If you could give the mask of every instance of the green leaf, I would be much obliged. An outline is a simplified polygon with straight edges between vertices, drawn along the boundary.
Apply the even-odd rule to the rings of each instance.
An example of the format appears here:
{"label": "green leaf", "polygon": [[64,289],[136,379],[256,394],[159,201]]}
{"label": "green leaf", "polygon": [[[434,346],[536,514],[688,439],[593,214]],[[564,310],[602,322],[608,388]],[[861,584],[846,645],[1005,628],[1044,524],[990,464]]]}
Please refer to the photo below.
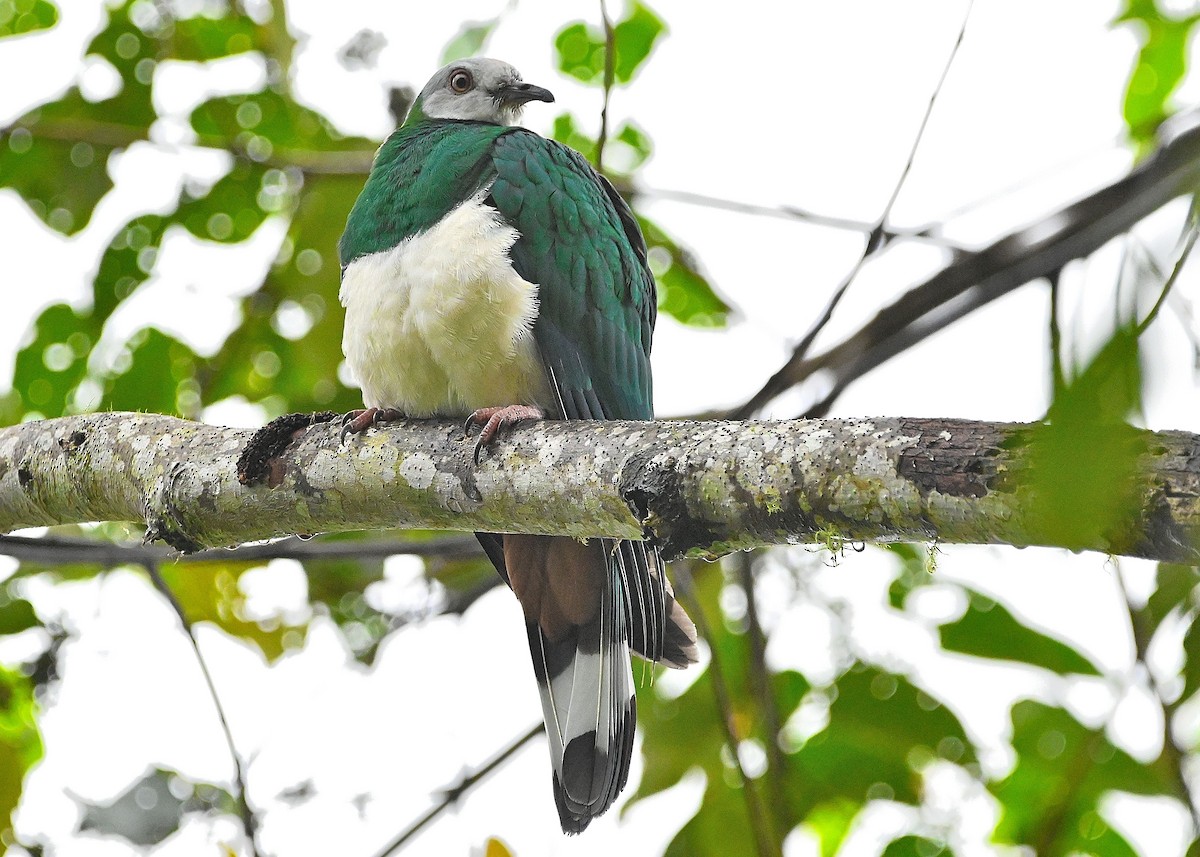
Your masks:
{"label": "green leaf", "polygon": [[[329,224],[343,224],[363,184],[360,176],[320,175],[307,177],[285,244],[285,250],[267,276],[261,287],[242,302],[243,321],[206,365],[201,380],[201,397],[206,404],[237,394],[255,402],[274,402],[268,409],[276,413],[330,409],[345,410],[361,406],[361,393],[347,388],[337,379],[336,368],[341,361],[342,315],[336,308],[340,274],[336,244],[341,230]],[[307,323],[298,334],[279,324],[282,310],[302,315]]]}
{"label": "green leaf", "polygon": [[558,69],[568,75],[588,84],[602,83],[603,78],[605,45],[603,34],[581,22],[576,22],[564,28],[556,35],[554,44]]}
{"label": "green leaf", "polygon": [[253,568],[261,567],[262,563],[246,561],[236,562],[222,562],[164,565],[160,570],[163,578],[182,607],[187,618],[192,622],[205,621],[211,622],[230,635],[256,644],[269,660],[277,659],[288,647],[301,644],[307,625],[289,626],[275,620],[261,623],[247,617],[245,609],[245,597],[238,584],[241,575]]}
{"label": "green leaf", "polygon": [[[634,0],[628,16],[613,26],[614,57],[613,62],[614,83],[628,84],[650,54],[659,37],[666,31],[663,21],[645,5]],[[603,85],[606,41],[602,31],[583,22],[575,22],[562,29],[555,37],[556,64],[559,70],[587,84]]]}
{"label": "green leaf", "polygon": [[1100,670],[1074,648],[1054,637],[1022,624],[1008,609],[975,591],[964,587],[969,599],[968,609],[960,619],[939,627],[941,645],[946,650],[984,658],[1015,661],[1046,669],[1061,675],[1075,674],[1100,675]]}
{"label": "green leaf", "polygon": [[801,818],[808,807],[837,797],[861,803],[882,784],[898,802],[918,803],[920,798],[915,764],[941,757],[960,765],[976,761],[975,753],[960,723],[949,710],[901,676],[865,666],[842,675],[836,683],[836,697],[830,708],[830,725],[806,741],[795,755],[796,766],[808,784],[808,796],[798,795]]}
{"label": "green leaf", "polygon": [[273,211],[289,208],[294,194],[291,182],[283,171],[266,167],[246,160],[237,160],[228,174],[214,184],[208,192],[197,198],[186,198],[173,217],[198,238],[225,243],[241,242],[250,237]]}
{"label": "green leaf", "polygon": [[1012,708],[1013,737],[1011,742],[1018,758],[1012,772],[1002,780],[988,785],[1001,805],[1001,817],[994,836],[998,842],[1031,845],[1037,854],[1064,854],[1075,852],[1134,856],[1135,852],[1128,843],[1099,816],[1098,809],[1102,797],[1111,790],[1143,795],[1174,795],[1176,786],[1167,762],[1162,759],[1145,766],[1109,742],[1102,731],[1086,728],[1064,710],[1025,699]]}
{"label": "green leaf", "polygon": [[58,20],[58,10],[49,0],[0,0],[0,39],[54,27]]}
{"label": "green leaf", "polygon": [[13,387],[19,392],[25,412],[35,411],[47,417],[58,417],[68,412],[72,393],[87,373],[86,359],[91,346],[98,338],[97,326],[88,314],[80,314],[67,304],[54,304],[43,311],[34,323],[34,335],[30,343],[19,351],[16,357]]}
{"label": "green leaf", "polygon": [[1186,73],[1188,48],[1192,31],[1200,17],[1193,15],[1177,19],[1163,14],[1154,0],[1127,0],[1124,11],[1117,17],[1116,23],[1134,23],[1142,42],[1125,91],[1123,113],[1131,138],[1146,150],[1152,145],[1159,125],[1174,112],[1167,104]]}
{"label": "green leaf", "polygon": [[132,294],[152,273],[165,230],[169,222],[164,216],[148,214],[133,219],[117,231],[101,258],[93,284],[93,304],[91,320],[97,330],[109,318],[118,305]]}
{"label": "green leaf", "polygon": [[8,841],[11,813],[19,802],[25,773],[42,757],[43,747],[36,723],[37,706],[34,700],[32,682],[27,676],[0,666],[0,839]]}
{"label": "green leaf", "polygon": [[639,215],[638,220],[648,245],[650,263],[657,282],[659,309],[683,323],[698,327],[724,327],[728,322],[731,308],[717,293],[700,270],[698,262],[689,251],[678,244],[663,230],[650,220]]}
{"label": "green leaf", "polygon": [[897,610],[903,610],[908,595],[913,591],[928,584],[932,579],[928,562],[928,551],[916,544],[901,542],[896,542],[881,547],[894,555],[898,561],[898,575],[889,587],[888,596],[891,607]]}
{"label": "green leaf", "polygon": [[256,48],[256,24],[247,15],[231,13],[227,8],[224,15],[217,17],[199,15],[174,21],[171,43],[173,58],[184,61],[202,62],[246,52]]}
{"label": "green leaf", "polygon": [[934,857],[948,853],[946,845],[940,842],[916,835],[907,835],[892,841],[883,852],[882,857]]}
{"label": "green leaf", "polygon": [[374,151],[377,145],[360,137],[344,137],[323,115],[297,103],[287,96],[272,89],[265,89],[255,93],[224,96],[207,101],[194,109],[189,120],[195,131],[207,140],[247,151],[252,158],[260,161],[269,158],[277,148],[284,150],[295,149],[311,151]]}
{"label": "green leaf", "polygon": [[0,636],[18,633],[36,627],[41,624],[30,602],[23,599],[11,599],[0,589]]}
{"label": "green leaf", "polygon": [[1136,331],[1126,328],[1118,330],[1089,365],[1056,396],[1047,415],[1048,424],[1037,425],[1028,433],[1031,501],[1029,517],[1034,541],[1079,549],[1103,545],[1114,553],[1128,553],[1141,537],[1138,521],[1131,517],[1142,489],[1136,478],[1138,457],[1146,450],[1142,436],[1124,421],[1141,404],[1141,371]]}
{"label": "green leaf", "polygon": [[[98,103],[86,100],[77,88],[70,88],[59,100],[42,106],[17,119],[0,138],[0,184],[17,190],[35,214],[54,229],[70,236],[87,226],[96,204],[113,186],[106,167],[111,153],[148,136],[148,129],[156,117],[151,98],[152,75],[158,58],[159,42],[132,23],[128,14],[135,0],[130,0],[125,6],[109,10],[107,25],[90,43],[85,53],[101,56],[114,67],[122,79],[119,93]],[[95,138],[105,142],[84,142]]]}
{"label": "green leaf", "polygon": [[634,0],[629,16],[614,26],[614,39],[615,51],[614,74],[617,81],[628,83],[642,64],[647,59],[659,37],[665,32],[665,26],[662,20],[645,5]]}
{"label": "green leaf", "polygon": [[147,411],[159,413],[193,416],[199,400],[181,408],[180,394],[191,388],[196,374],[198,358],[188,346],[155,328],[145,328],[135,334],[125,346],[129,356],[128,368],[107,380],[103,407],[108,410],[125,411]]}
{"label": "green leaf", "polygon": [[484,46],[499,22],[499,18],[493,18],[488,20],[464,22],[460,30],[450,42],[444,48],[440,64],[445,65],[460,59],[475,56],[481,53]]}
{"label": "green leaf", "polygon": [[1200,686],[1200,623],[1194,615],[1191,622],[1185,634],[1182,646],[1185,658],[1183,670],[1184,686],[1181,698],[1185,699],[1193,694]]}
{"label": "green leaf", "polygon": [[1200,568],[1169,563],[1159,563],[1157,570],[1155,591],[1151,594],[1143,611],[1147,625],[1145,630],[1149,638],[1153,636],[1165,618],[1176,608],[1187,609],[1190,605],[1190,598],[1200,580]]}
{"label": "green leaf", "polygon": [[37,122],[27,116],[17,121],[12,129],[0,134],[0,186],[10,187],[20,195],[35,215],[53,229],[67,235],[75,234],[86,226],[97,203],[114,186],[106,168],[109,155],[115,150],[112,146],[37,137]]}

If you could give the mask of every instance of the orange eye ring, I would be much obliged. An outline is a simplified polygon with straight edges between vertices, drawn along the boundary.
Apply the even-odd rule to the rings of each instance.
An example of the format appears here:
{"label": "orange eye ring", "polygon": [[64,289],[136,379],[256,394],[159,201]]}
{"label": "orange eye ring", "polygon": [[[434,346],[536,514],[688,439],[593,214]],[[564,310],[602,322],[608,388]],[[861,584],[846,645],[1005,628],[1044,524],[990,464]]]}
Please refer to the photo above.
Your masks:
{"label": "orange eye ring", "polygon": [[449,78],[449,83],[451,88],[455,93],[460,94],[466,93],[473,88],[474,84],[473,76],[468,70],[460,68],[452,71]]}

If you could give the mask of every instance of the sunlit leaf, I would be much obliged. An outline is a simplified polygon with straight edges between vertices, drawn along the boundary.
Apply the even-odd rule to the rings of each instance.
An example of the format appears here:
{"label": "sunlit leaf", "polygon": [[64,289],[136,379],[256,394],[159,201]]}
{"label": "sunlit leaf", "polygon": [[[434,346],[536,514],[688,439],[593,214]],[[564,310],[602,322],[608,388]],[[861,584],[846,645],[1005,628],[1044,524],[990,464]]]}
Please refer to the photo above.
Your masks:
{"label": "sunlit leaf", "polygon": [[603,77],[605,44],[603,34],[581,22],[576,22],[562,29],[555,37],[556,64],[559,70],[585,83],[600,83]]}
{"label": "sunlit leaf", "polygon": [[882,857],[934,857],[949,853],[945,844],[924,837],[913,835],[908,835],[892,841],[883,851]]}
{"label": "sunlit leaf", "polygon": [[1173,112],[1168,101],[1186,74],[1188,49],[1192,31],[1200,17],[1194,14],[1177,18],[1163,12],[1154,0],[1127,0],[1123,10],[1116,19],[1116,23],[1133,24],[1141,45],[1125,91],[1123,114],[1131,137],[1145,148],[1152,144],[1158,127]]}
{"label": "sunlit leaf", "polygon": [[1128,520],[1131,510],[1138,508],[1137,459],[1145,450],[1143,437],[1124,421],[1141,403],[1141,371],[1136,333],[1122,328],[1109,340],[1089,365],[1056,396],[1047,415],[1048,424],[1036,425],[1029,433],[1029,484],[1033,495],[1029,519],[1035,524],[1037,542],[1080,548],[1106,544],[1116,554],[1133,545],[1139,536],[1135,526]]}
{"label": "sunlit leaf", "polygon": [[162,566],[159,571],[191,622],[207,621],[213,623],[232,636],[255,643],[269,660],[273,660],[283,653],[288,644],[295,645],[302,643],[305,626],[290,627],[276,620],[259,622],[247,617],[245,609],[245,596],[238,584],[239,577],[252,568],[261,567],[261,563],[231,561]]}
{"label": "sunlit leaf", "polygon": [[[291,411],[344,410],[361,406],[361,394],[342,385],[336,374],[341,359],[342,318],[337,299],[340,276],[337,248],[341,228],[363,184],[360,176],[311,176],[306,182],[287,235],[286,251],[273,266],[261,287],[243,301],[243,323],[232,333],[215,356],[207,361],[202,380],[202,399],[208,403],[238,394],[252,401],[274,400]],[[286,309],[305,320],[297,335],[280,323],[280,312]]]}
{"label": "sunlit leaf", "polygon": [[19,802],[25,774],[42,755],[42,743],[36,724],[36,707],[31,679],[15,671],[0,666],[0,837],[7,838],[6,830],[10,824],[10,815]]}
{"label": "sunlit leaf", "polygon": [[1031,845],[1037,854],[1082,852],[1096,854],[1135,855],[1127,841],[1101,818],[1096,809],[1102,796],[1111,791],[1122,791],[1140,795],[1174,795],[1175,779],[1164,759],[1145,766],[1109,742],[1102,731],[1085,727],[1064,710],[1027,700],[1015,705],[1012,712],[1013,732],[1012,744],[1017,756],[1016,766],[1006,778],[988,786],[1001,805],[1002,814],[995,833],[998,842]]}
{"label": "sunlit leaf", "polygon": [[484,21],[464,22],[460,30],[450,42],[444,48],[441,60],[442,66],[460,59],[479,55],[499,21],[498,17]]}
{"label": "sunlit leaf", "polygon": [[717,293],[700,270],[699,262],[687,249],[681,246],[656,224],[645,217],[638,216],[638,220],[648,245],[651,266],[657,282],[659,310],[683,323],[699,327],[722,327],[728,322],[731,308]]}
{"label": "sunlit leaf", "polygon": [[256,26],[253,20],[246,15],[233,13],[227,8],[221,17],[211,17],[203,14],[174,21],[171,42],[173,58],[185,61],[202,62],[246,52],[255,49]]}
{"label": "sunlit leaf", "polygon": [[0,38],[4,38],[50,28],[58,22],[58,11],[54,4],[46,0],[0,0]]}
{"label": "sunlit leaf", "polygon": [[928,584],[933,578],[929,572],[928,559],[928,552],[918,545],[910,543],[896,542],[881,547],[895,556],[898,561],[898,573],[888,590],[889,604],[895,609],[900,610],[904,608],[906,598],[912,591]]}
{"label": "sunlit leaf", "polygon": [[87,373],[86,355],[98,336],[97,326],[89,314],[78,312],[66,304],[55,304],[44,310],[35,321],[32,341],[17,353],[14,374],[14,388],[20,394],[26,410],[36,411],[48,417],[60,416],[68,412],[72,392]]}
{"label": "sunlit leaf", "polygon": [[1152,637],[1165,618],[1176,608],[1185,608],[1189,606],[1190,598],[1200,580],[1200,568],[1169,563],[1160,563],[1157,569],[1155,590],[1150,596],[1144,609],[1147,626],[1145,630],[1148,636]]}
{"label": "sunlit leaf", "polygon": [[[658,39],[665,31],[665,26],[661,19],[645,5],[635,0],[631,5],[629,16],[613,25],[613,43],[614,47],[613,76],[616,83],[627,84],[648,57]],[[598,85],[603,83],[606,43],[603,31],[582,22],[576,22],[562,29],[554,39],[558,70],[589,84]]]}
{"label": "sunlit leaf", "polygon": [[179,399],[182,385],[195,377],[198,357],[187,345],[155,328],[145,328],[134,335],[126,347],[129,353],[128,368],[107,380],[103,401],[106,409],[121,411],[143,410],[168,414],[181,414],[181,410],[193,411],[193,408],[181,409]]}
{"label": "sunlit leaf", "polygon": [[615,50],[614,73],[615,79],[623,83],[629,82],[642,64],[648,57],[659,37],[665,32],[665,25],[661,19],[645,5],[634,0],[628,16],[614,26],[614,40]]}
{"label": "sunlit leaf", "polygon": [[359,151],[374,151],[377,145],[358,137],[345,137],[321,114],[299,104],[272,88],[253,93],[222,96],[201,104],[191,113],[191,124],[197,133],[213,141],[223,141],[236,149],[245,151],[252,159],[261,161],[270,158],[276,148],[342,152]]}
{"label": "sunlit leaf", "polygon": [[968,609],[961,618],[938,628],[943,649],[984,658],[1015,661],[1046,669],[1061,675],[1073,674],[1100,675],[1100,670],[1074,648],[1050,635],[1024,625],[1005,607],[966,587],[969,598]]}
{"label": "sunlit leaf", "polygon": [[18,633],[41,625],[31,603],[24,599],[10,599],[4,591],[0,589],[0,636]]}

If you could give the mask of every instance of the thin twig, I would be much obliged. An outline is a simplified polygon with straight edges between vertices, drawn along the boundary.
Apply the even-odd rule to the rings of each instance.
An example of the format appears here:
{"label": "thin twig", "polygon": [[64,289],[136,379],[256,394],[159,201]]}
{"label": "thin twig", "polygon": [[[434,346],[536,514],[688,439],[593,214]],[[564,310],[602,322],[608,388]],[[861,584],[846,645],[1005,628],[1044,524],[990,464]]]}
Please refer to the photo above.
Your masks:
{"label": "thin twig", "polygon": [[400,849],[438,816],[456,802],[469,790],[489,775],[526,744],[544,732],[544,724],[539,722],[525,733],[513,741],[498,754],[476,771],[462,779],[454,785],[442,789],[443,798],[409,826],[378,853],[375,857],[386,857]]}
{"label": "thin twig", "polygon": [[595,167],[597,172],[603,174],[603,157],[608,135],[608,113],[610,100],[614,79],[615,57],[615,32],[607,11],[605,0],[599,0],[600,12],[605,39],[604,67],[603,76],[603,99],[600,117],[600,126],[596,149],[596,160]]}
{"label": "thin twig", "polygon": [[762,555],[739,552],[730,557],[747,600],[747,632],[751,647],[749,670],[751,683],[763,721],[764,743],[768,760],[766,779],[771,795],[771,807],[776,831],[788,829],[788,803],[785,791],[786,759],[779,742],[782,726],[782,719],[771,684],[770,672],[766,664],[766,637],[758,615],[754,581],[754,557]]}
{"label": "thin twig", "polygon": [[155,588],[166,600],[176,614],[189,641],[213,702],[233,764],[239,810],[253,857],[260,857],[257,842],[258,821],[249,804],[243,763],[237,750],[224,708],[205,659],[201,652],[193,627],[182,605],[160,574],[157,562],[148,559],[144,566]]}
{"label": "thin twig", "polygon": [[733,419],[745,419],[757,412],[789,385],[781,383],[790,369],[804,360],[813,342],[830,321],[835,311],[868,259],[887,244],[885,225],[910,173],[933,110],[962,44],[975,0],[969,0],[959,31],[940,76],[928,102],[902,171],[879,217],[866,237],[861,255],[834,291],[821,314],[795,348],[784,367],[772,376],[752,398],[733,412]]}
{"label": "thin twig", "polygon": [[677,596],[693,620],[700,636],[707,642],[710,653],[708,670],[712,680],[713,694],[731,760],[738,773],[744,795],[750,825],[759,857],[775,857],[782,854],[781,844],[764,811],[756,781],[747,775],[740,759],[739,748],[740,741],[734,722],[735,713],[731,694],[725,679],[711,627],[694,590],[689,562],[679,562],[674,567]]}
{"label": "thin twig", "polygon": [[1200,231],[1200,197],[1194,197],[1185,227],[1186,233],[1182,248],[1175,264],[1163,285],[1158,298],[1146,317],[1139,323],[1136,329],[1136,334],[1139,338],[1149,327],[1153,323],[1171,292],[1193,249]]}
{"label": "thin twig", "polygon": [[1052,397],[1056,399],[1066,386],[1061,350],[1061,333],[1059,315],[1060,285],[1062,270],[1050,275],[1049,342],[1051,365]]}

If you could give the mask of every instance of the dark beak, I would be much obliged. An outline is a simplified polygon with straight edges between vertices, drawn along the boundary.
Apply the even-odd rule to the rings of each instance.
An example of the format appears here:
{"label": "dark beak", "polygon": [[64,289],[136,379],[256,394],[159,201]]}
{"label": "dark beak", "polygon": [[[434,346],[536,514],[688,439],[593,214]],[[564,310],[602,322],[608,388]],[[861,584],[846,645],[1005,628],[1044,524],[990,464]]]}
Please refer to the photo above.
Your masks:
{"label": "dark beak", "polygon": [[528,83],[519,82],[504,85],[499,88],[494,96],[497,102],[509,105],[519,106],[531,101],[540,101],[550,103],[555,101],[553,94],[547,89]]}

